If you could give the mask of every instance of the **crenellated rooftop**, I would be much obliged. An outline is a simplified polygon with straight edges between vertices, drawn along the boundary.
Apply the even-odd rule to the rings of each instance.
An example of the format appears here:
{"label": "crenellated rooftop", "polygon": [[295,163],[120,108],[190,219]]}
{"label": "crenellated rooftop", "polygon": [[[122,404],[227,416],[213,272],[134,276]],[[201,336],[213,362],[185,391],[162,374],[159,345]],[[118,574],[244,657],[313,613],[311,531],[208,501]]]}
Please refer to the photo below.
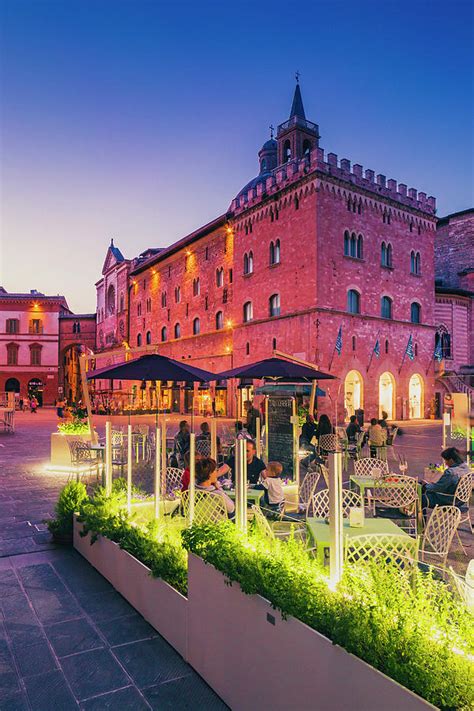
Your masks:
{"label": "crenellated rooftop", "polygon": [[230,212],[238,213],[259,202],[265,197],[272,194],[296,182],[303,177],[313,173],[322,177],[326,175],[346,183],[349,190],[352,185],[355,189],[361,188],[377,197],[382,197],[396,202],[401,206],[417,210],[431,216],[436,216],[436,199],[432,196],[427,197],[426,193],[413,188],[408,188],[406,184],[398,182],[392,178],[388,179],[382,174],[377,174],[371,169],[364,169],[362,165],[356,163],[351,165],[351,161],[345,158],[339,159],[337,154],[331,152],[325,155],[323,148],[315,148],[309,155],[300,159],[294,159],[272,171],[270,176],[263,177],[260,182],[257,177],[247,192],[239,194],[231,203]]}

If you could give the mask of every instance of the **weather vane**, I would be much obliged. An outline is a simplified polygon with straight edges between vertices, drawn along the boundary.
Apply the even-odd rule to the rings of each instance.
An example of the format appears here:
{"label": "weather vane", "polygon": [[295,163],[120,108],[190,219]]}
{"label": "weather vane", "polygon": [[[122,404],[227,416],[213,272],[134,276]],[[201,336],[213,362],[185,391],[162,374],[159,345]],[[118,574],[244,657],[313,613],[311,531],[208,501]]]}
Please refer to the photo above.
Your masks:
{"label": "weather vane", "polygon": [[300,73],[298,69],[295,74],[295,76],[297,84],[299,84]]}
{"label": "weather vane", "polygon": [[272,124],[269,126],[271,139],[273,139],[274,131],[274,127]]}

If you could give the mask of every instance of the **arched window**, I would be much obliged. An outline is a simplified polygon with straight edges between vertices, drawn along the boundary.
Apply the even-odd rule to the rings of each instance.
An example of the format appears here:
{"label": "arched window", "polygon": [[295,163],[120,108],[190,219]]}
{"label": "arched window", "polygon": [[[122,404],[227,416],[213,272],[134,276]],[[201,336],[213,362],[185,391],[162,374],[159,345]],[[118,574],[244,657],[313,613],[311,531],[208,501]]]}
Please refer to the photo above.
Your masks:
{"label": "arched window", "polygon": [[415,302],[414,301],[411,305],[411,322],[417,324],[421,322],[421,307],[419,303]]}
{"label": "arched window", "polygon": [[347,292],[347,309],[349,313],[357,314],[360,313],[360,295],[358,291],[352,289]]}
{"label": "arched window", "polygon": [[253,302],[249,301],[245,303],[244,302],[243,311],[243,320],[245,324],[253,319],[253,310],[252,303]]}
{"label": "arched window", "polygon": [[387,247],[385,241],[383,241],[381,247],[381,265],[384,266],[388,266],[387,263]]}
{"label": "arched window", "polygon": [[387,296],[383,296],[381,300],[381,318],[392,319],[392,299]]}
{"label": "arched window", "polygon": [[177,339],[181,337],[181,330],[180,323],[176,323],[174,327],[174,338]]}
{"label": "arched window", "polygon": [[223,286],[224,278],[224,272],[223,268],[218,268],[216,271],[216,283],[217,287],[221,287]]}
{"label": "arched window", "polygon": [[174,291],[175,297],[175,301],[176,303],[180,303],[181,299],[181,291],[180,286],[176,286]]}
{"label": "arched window", "polygon": [[119,305],[120,303],[120,311],[122,312],[124,309],[124,295],[122,292],[120,295]]}
{"label": "arched window", "polygon": [[451,335],[445,329],[445,327],[441,327],[439,331],[435,335],[435,352],[438,352],[439,347],[441,347],[441,358],[445,358],[449,359],[452,357],[451,352]]}
{"label": "arched window", "polygon": [[141,302],[137,304],[137,315],[140,316],[141,316],[142,312],[142,306]]}
{"label": "arched window", "polygon": [[146,344],[149,345],[151,344],[152,340],[151,331],[147,331],[146,334]]}
{"label": "arched window", "polygon": [[142,337],[141,333],[138,333],[137,336],[137,345],[139,348],[142,344]]}
{"label": "arched window", "polygon": [[244,256],[244,274],[249,274],[253,273],[253,253],[251,250],[249,253],[245,253]]}
{"label": "arched window", "polygon": [[200,320],[197,316],[193,321],[193,333],[194,335],[198,335],[200,332]]}
{"label": "arched window", "polygon": [[19,348],[18,344],[12,343],[7,344],[7,365],[18,365],[18,354]]}
{"label": "arched window", "polygon": [[362,259],[363,257],[363,237],[360,233],[357,238],[357,255],[356,253],[357,258]]}
{"label": "arched window", "polygon": [[274,294],[270,297],[269,302],[269,313],[270,317],[279,316],[280,314],[280,295],[278,294]]}
{"label": "arched window", "polygon": [[162,342],[166,342],[167,340],[167,327],[165,326],[163,326],[161,330],[161,340]]}
{"label": "arched window", "polygon": [[270,265],[280,264],[280,241],[278,238],[274,243],[273,240],[270,244]]}
{"label": "arched window", "polygon": [[302,150],[303,152],[303,156],[307,156],[310,154],[311,150],[311,141],[307,139],[306,138],[303,142]]}
{"label": "arched window", "polygon": [[286,140],[283,147],[283,162],[285,163],[291,160],[291,144],[289,140]]}
{"label": "arched window", "polygon": [[419,252],[417,252],[415,256],[415,274],[420,275],[421,273],[421,257]]}
{"label": "arched window", "polygon": [[193,296],[198,296],[200,293],[200,278],[198,277],[193,280]]}
{"label": "arched window", "polygon": [[352,232],[350,242],[350,256],[355,258],[357,255],[357,241],[356,234]]}
{"label": "arched window", "polygon": [[223,329],[224,325],[224,319],[223,312],[219,310],[216,314],[215,320],[216,330],[220,330]]}
{"label": "arched window", "polygon": [[115,310],[115,289],[113,285],[110,285],[107,292],[107,310],[109,315],[110,315],[114,314]]}
{"label": "arched window", "polygon": [[167,305],[167,296],[166,292],[162,292],[161,297],[161,304],[162,308],[165,308]]}
{"label": "arched window", "polygon": [[389,244],[387,246],[387,265],[388,267],[392,267],[392,246],[393,245]]}
{"label": "arched window", "polygon": [[350,235],[349,231],[346,230],[344,233],[344,255],[346,256],[350,256]]}

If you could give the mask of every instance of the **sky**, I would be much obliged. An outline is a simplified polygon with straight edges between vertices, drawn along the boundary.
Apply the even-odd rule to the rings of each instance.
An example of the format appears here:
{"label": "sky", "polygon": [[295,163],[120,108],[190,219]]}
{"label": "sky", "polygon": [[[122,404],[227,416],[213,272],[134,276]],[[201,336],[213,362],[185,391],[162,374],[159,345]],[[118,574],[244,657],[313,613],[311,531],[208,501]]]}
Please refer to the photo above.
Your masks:
{"label": "sky", "polygon": [[323,148],[436,197],[440,216],[473,206],[473,3],[469,0],[348,0],[320,0],[304,3],[239,1],[83,0],[0,0],[0,282],[9,292],[34,289],[50,294],[63,293],[75,312],[95,312],[95,288],[111,237],[126,257],[134,257],[149,247],[166,246],[226,211],[233,197],[258,171],[257,152],[269,135],[269,124],[277,125],[288,118],[298,69],[307,118],[319,123]]}

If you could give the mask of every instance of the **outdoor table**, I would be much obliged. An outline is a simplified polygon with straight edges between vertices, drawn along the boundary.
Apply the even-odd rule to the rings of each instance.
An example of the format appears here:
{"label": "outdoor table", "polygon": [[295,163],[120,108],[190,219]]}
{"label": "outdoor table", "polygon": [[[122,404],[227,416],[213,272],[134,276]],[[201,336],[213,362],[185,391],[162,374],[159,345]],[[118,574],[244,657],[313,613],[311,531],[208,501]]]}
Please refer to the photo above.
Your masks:
{"label": "outdoor table", "polygon": [[[283,490],[285,498],[285,507],[286,511],[298,511],[298,487],[296,483],[283,485]],[[247,491],[247,501],[256,505],[260,505],[260,502],[265,490],[249,488]],[[235,489],[228,490],[224,489],[231,499],[235,499]]]}
{"label": "outdoor table", "polygon": [[[379,518],[366,518],[363,527],[350,527],[348,518],[343,518],[343,545],[346,546],[347,538],[370,534],[384,534],[404,536],[410,538],[409,534],[404,531],[393,521],[389,519]],[[311,536],[317,547],[317,557],[324,567],[326,558],[329,559],[330,535],[330,528],[325,519],[309,517],[306,520],[306,524]],[[328,550],[328,556],[324,555],[326,550]]]}
{"label": "outdoor table", "polygon": [[[247,501],[251,503],[259,506],[261,498],[264,494],[264,490],[249,488],[251,489],[247,489]],[[236,493],[234,488],[229,490],[223,489],[231,499],[235,500],[235,495]]]}
{"label": "outdoor table", "polygon": [[[376,478],[368,476],[362,476],[350,475],[350,482],[356,485],[359,489],[363,500],[365,500],[365,490],[368,488],[376,488],[382,480],[385,486],[389,485],[395,487],[400,484],[396,480],[390,481],[385,478]],[[421,504],[422,490],[422,486],[419,482],[417,486],[419,500]]]}

